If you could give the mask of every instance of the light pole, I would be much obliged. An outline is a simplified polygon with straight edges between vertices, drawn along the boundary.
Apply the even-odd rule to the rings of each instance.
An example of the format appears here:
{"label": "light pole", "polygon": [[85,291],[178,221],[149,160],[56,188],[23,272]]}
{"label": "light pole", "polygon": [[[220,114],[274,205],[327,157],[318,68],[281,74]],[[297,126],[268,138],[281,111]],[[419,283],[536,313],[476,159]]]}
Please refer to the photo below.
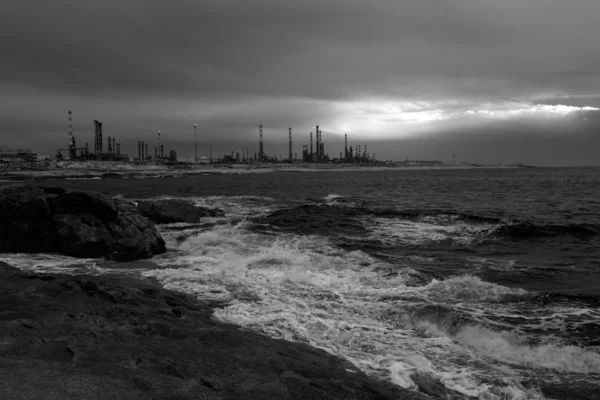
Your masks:
{"label": "light pole", "polygon": [[195,159],[194,164],[197,164],[197,130],[197,124],[194,124],[194,128],[195,144],[194,149],[195,147]]}

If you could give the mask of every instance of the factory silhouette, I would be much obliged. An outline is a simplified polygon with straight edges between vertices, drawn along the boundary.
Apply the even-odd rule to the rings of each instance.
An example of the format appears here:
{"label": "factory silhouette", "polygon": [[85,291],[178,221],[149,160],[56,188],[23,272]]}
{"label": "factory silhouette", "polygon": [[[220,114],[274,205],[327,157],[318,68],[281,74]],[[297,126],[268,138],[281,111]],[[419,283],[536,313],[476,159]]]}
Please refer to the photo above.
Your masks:
{"label": "factory silhouette", "polygon": [[[292,137],[292,127],[288,128],[288,136],[289,144],[287,157],[273,155],[269,155],[264,151],[263,130],[263,125],[259,125],[259,142],[258,151],[251,155],[248,150],[248,146],[243,147],[241,158],[239,152],[221,155],[213,160],[212,153],[212,146],[209,146],[209,157],[207,161],[204,157],[199,159],[197,155],[197,125],[194,125],[194,163],[225,163],[229,164],[238,163],[359,163],[364,164],[377,163],[375,156],[367,152],[367,146],[348,147],[347,133],[345,136],[344,151],[339,153],[339,158],[330,156],[325,150],[325,145],[319,125],[316,125],[313,147],[313,132],[310,131],[308,144],[303,144],[300,158],[293,152]],[[138,156],[132,159],[126,154],[121,153],[121,144],[116,142],[116,138],[108,136],[107,146],[105,151],[103,139],[103,123],[94,119],[94,151],[90,149],[87,142],[84,147],[77,147],[76,141],[72,128],[72,112],[68,110],[68,149],[57,149],[56,156],[57,160],[82,161],[110,161],[152,163],[174,163],[178,161],[176,150],[170,150],[167,155],[161,142],[161,132],[157,131],[157,144],[152,155],[148,150],[148,142],[138,141]],[[66,158],[63,152],[67,154]]]}

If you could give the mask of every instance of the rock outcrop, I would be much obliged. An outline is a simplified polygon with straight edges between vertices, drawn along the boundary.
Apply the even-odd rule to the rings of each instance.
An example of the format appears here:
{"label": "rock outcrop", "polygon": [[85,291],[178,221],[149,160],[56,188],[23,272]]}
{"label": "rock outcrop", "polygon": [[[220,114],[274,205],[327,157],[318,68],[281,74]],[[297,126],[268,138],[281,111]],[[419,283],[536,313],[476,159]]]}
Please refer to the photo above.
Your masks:
{"label": "rock outcrop", "polygon": [[141,215],[133,204],[121,199],[111,199],[99,193],[75,191],[66,191],[60,188],[42,188],[31,185],[13,185],[0,188],[0,252],[41,253],[58,253],[78,257],[105,257],[120,261],[127,261],[144,258],[165,252],[165,243],[153,223]]}
{"label": "rock outcrop", "polygon": [[193,296],[163,289],[153,280],[128,277],[97,277],[26,273],[0,262],[0,399],[7,399],[215,399],[364,399],[426,399],[424,395],[370,379],[349,363],[308,345],[277,340],[212,320],[213,308],[224,304],[197,301]]}
{"label": "rock outcrop", "polygon": [[224,217],[223,210],[196,206],[189,201],[170,199],[168,200],[140,201],[137,205],[138,211],[145,217],[157,223],[175,223],[180,222],[191,223],[195,223],[199,222],[201,218],[208,217]]}

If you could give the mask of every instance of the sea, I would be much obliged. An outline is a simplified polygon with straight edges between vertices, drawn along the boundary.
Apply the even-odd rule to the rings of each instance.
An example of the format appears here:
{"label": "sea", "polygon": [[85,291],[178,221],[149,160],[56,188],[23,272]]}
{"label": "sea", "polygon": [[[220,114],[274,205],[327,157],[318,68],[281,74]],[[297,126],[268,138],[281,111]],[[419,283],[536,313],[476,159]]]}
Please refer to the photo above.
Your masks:
{"label": "sea", "polygon": [[125,267],[114,262],[41,254],[2,254],[0,260],[21,268],[49,272],[108,274],[135,274],[156,279],[167,288],[186,292],[200,299],[221,300],[223,305],[215,310],[213,318],[275,338],[306,343],[347,360],[368,375],[418,392],[423,378],[439,383],[447,392],[445,399],[600,399],[600,168],[478,168],[422,170],[410,169],[368,170],[289,171],[255,174],[203,175],[165,178],[43,181],[40,185],[99,191],[132,199],[187,199],[200,206],[223,209],[225,218],[206,218],[194,224],[159,224],[169,252]]}

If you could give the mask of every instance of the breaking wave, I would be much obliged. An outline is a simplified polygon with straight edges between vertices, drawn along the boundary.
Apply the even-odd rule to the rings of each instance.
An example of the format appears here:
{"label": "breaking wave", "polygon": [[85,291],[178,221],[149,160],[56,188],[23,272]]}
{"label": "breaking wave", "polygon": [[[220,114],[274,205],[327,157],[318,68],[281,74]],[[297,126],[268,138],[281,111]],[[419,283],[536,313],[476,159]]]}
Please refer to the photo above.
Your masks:
{"label": "breaking wave", "polygon": [[[391,381],[403,387],[421,391],[424,379],[438,382],[447,393],[491,399],[542,399],[540,392],[521,385],[518,371],[523,368],[586,374],[598,374],[598,353],[558,343],[529,344],[510,337],[514,328],[506,321],[494,321],[488,317],[491,312],[509,308],[533,295],[524,290],[511,288],[485,281],[474,275],[462,275],[444,279],[425,278],[409,268],[390,265],[361,251],[340,248],[331,237],[308,233],[323,228],[312,225],[323,217],[322,207],[337,209],[342,214],[347,212],[342,207],[313,204],[295,208],[293,212],[265,212],[263,217],[238,220],[204,230],[165,232],[168,247],[177,250],[154,260],[163,267],[144,274],[156,278],[169,288],[191,293],[200,298],[223,301],[228,304],[214,313],[215,318],[277,338],[307,343],[348,360],[368,375]],[[278,235],[266,234],[256,227],[259,219],[267,226],[265,218],[272,222],[279,218],[281,224],[312,229],[280,229]],[[561,357],[553,365],[552,357]]]}

